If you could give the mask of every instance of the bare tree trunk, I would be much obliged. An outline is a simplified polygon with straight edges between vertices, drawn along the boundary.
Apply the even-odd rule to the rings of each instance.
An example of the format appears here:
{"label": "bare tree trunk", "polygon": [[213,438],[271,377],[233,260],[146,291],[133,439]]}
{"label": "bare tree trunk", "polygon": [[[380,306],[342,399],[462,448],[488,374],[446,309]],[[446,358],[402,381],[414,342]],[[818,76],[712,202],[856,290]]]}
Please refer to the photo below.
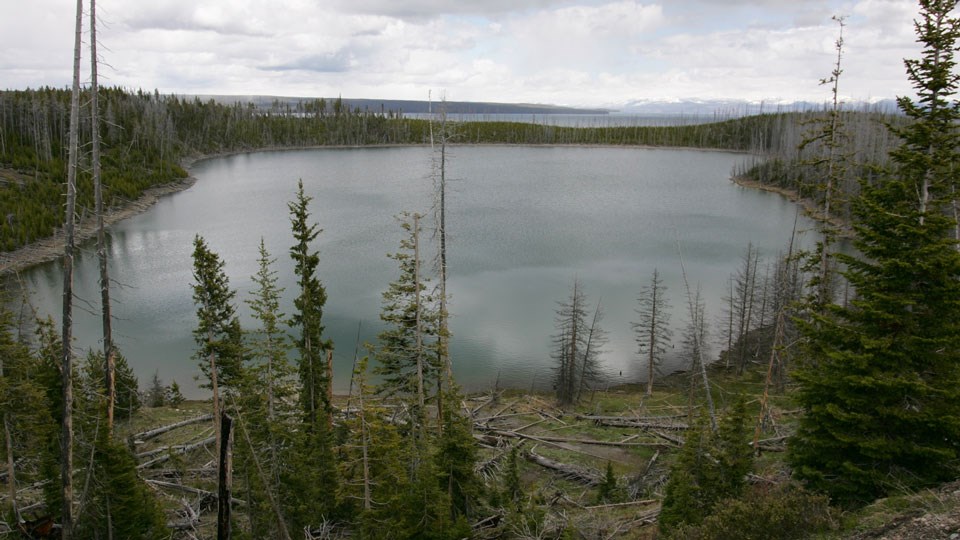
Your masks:
{"label": "bare tree trunk", "polygon": [[[703,357],[703,345],[700,341],[701,331],[696,329],[694,336],[699,365],[710,417],[712,430],[716,432],[718,427],[713,399],[708,377]],[[683,279],[685,287],[690,315],[692,321],[700,321],[696,324],[704,324],[703,315],[698,313],[699,310],[691,291],[684,265],[679,240],[678,238],[677,245]]]}
{"label": "bare tree trunk", "polygon": [[217,535],[217,540],[230,540],[231,534],[232,463],[232,418],[224,412],[220,416],[220,425],[221,423],[219,447],[218,500]]}
{"label": "bare tree trunk", "polygon": [[[414,275],[415,329],[416,351],[417,385],[419,412],[418,410],[419,421],[423,424],[425,407],[424,386],[423,351],[421,306],[420,283],[419,223],[420,214],[413,214],[413,229],[412,233],[413,237],[414,257]],[[418,426],[419,430],[423,426]],[[366,451],[365,445],[363,450]]]}
{"label": "bare tree trunk", "polygon": [[82,0],[77,0],[74,49],[73,82],[71,104],[66,208],[65,213],[65,244],[63,265],[62,367],[61,365],[63,403],[61,443],[61,477],[63,506],[61,520],[62,528],[61,537],[65,540],[72,538],[73,521],[72,516],[73,494],[72,476],[73,444],[73,429],[72,348],[73,259],[75,248],[75,225],[76,181],[78,165],[79,141],[79,110],[81,43],[83,7]]}
{"label": "bare tree trunk", "polygon": [[[215,454],[219,456],[221,451],[220,447],[221,441],[221,404],[219,390],[217,365],[215,353],[211,352],[208,356],[212,394],[213,415],[215,430]],[[214,340],[212,330],[208,330],[207,341],[208,345],[212,344]]]}
{"label": "bare tree trunk", "polygon": [[92,126],[91,153],[92,169],[95,199],[95,211],[97,218],[97,254],[99,263],[101,300],[105,384],[107,407],[107,429],[108,437],[112,436],[114,420],[114,411],[116,398],[115,377],[115,354],[112,338],[112,328],[108,265],[105,234],[100,154],[98,75],[97,41],[96,32],[97,25],[95,0],[90,0],[90,40],[91,62],[91,122]]}
{"label": "bare tree trunk", "polygon": [[13,454],[13,449],[11,431],[10,426],[9,413],[5,413],[3,418],[5,434],[5,439],[7,458],[7,466],[8,476],[7,480],[11,513],[17,523],[21,520],[17,503],[17,494],[16,483],[15,464]]}
{"label": "bare tree trunk", "polygon": [[359,416],[361,432],[361,441],[363,468],[364,504],[364,508],[367,512],[372,509],[371,479],[370,474],[368,450],[368,437],[363,397],[364,391],[364,383],[365,377],[361,376],[359,388]]}

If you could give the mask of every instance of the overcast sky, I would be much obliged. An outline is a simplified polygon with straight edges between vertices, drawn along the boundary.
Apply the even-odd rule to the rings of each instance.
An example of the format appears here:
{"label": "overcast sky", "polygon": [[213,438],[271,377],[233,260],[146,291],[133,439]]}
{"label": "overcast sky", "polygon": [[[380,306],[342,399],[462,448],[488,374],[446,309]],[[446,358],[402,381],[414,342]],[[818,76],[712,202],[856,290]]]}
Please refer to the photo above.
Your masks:
{"label": "overcast sky", "polygon": [[[634,100],[700,98],[823,102],[829,98],[828,89],[818,84],[832,69],[839,26],[830,16],[846,15],[841,94],[850,99],[882,99],[910,93],[901,59],[918,55],[912,21],[918,11],[914,0],[425,0],[99,0],[98,5],[102,83],[165,93],[352,97],[423,100],[444,91],[450,100],[543,103],[579,106],[618,106]],[[44,85],[65,87],[70,85],[75,1],[66,0],[0,0],[0,88],[19,89]]]}

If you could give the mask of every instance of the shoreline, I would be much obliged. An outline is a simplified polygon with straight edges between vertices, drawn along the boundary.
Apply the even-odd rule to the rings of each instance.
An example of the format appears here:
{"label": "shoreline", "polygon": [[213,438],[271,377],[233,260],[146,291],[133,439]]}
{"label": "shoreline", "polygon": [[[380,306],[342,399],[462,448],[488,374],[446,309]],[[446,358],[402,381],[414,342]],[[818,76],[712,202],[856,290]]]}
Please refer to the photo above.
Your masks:
{"label": "shoreline", "polygon": [[[52,235],[10,252],[0,253],[0,275],[14,274],[37,265],[57,260],[64,255],[64,231],[60,227]],[[194,176],[189,177],[145,190],[139,198],[127,204],[109,209],[104,216],[104,223],[106,227],[144,212],[165,196],[185,190],[193,186],[196,181]],[[76,222],[76,242],[77,246],[97,236],[97,224],[94,214]]]}
{"label": "shoreline", "polygon": [[731,181],[738,186],[777,194],[788,199],[788,200],[802,208],[807,216],[818,223],[828,223],[836,228],[838,236],[842,238],[853,238],[855,234],[850,224],[836,217],[827,218],[821,214],[818,206],[812,201],[808,199],[800,197],[796,191],[772,185],[760,183],[746,178],[742,176],[732,176]]}
{"label": "shoreline", "polygon": [[[191,155],[182,159],[179,165],[189,172],[186,178],[147,189],[134,201],[108,210],[104,217],[105,227],[145,212],[163,197],[189,189],[198,181],[191,173],[192,166],[203,161],[250,153],[304,150],[421,147],[430,145],[424,144],[385,144],[381,145],[321,145],[290,147],[270,147],[242,149],[206,154]],[[23,270],[62,258],[64,249],[64,231],[59,227],[54,234],[10,252],[0,253],[0,276],[17,273]],[[459,143],[450,146],[517,146],[603,148],[622,148],[715,151],[737,153],[745,153],[740,151],[721,149],[639,145],[542,144],[530,145],[503,143]],[[96,236],[97,228],[95,216],[91,215],[77,221],[75,242],[78,246]],[[735,178],[733,182],[745,187],[778,192],[796,202],[800,202],[787,191]],[[810,208],[803,204],[809,213]]]}

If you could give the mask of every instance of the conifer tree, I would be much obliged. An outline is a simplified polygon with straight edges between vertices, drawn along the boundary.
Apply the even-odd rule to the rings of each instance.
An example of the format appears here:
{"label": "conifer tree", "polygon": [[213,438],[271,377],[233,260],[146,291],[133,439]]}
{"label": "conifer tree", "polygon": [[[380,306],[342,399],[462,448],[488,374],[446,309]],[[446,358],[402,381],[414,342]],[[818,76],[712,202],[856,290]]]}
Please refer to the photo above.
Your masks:
{"label": "conifer tree", "polygon": [[401,240],[399,252],[388,256],[399,265],[400,275],[383,294],[383,305],[380,318],[387,326],[378,336],[378,343],[373,352],[378,365],[374,372],[382,378],[377,390],[383,395],[399,397],[408,401],[413,411],[414,423],[421,427],[425,420],[425,397],[428,382],[439,385],[444,372],[439,360],[438,350],[439,314],[430,295],[426,294],[426,280],[421,275],[422,262],[419,257],[419,215],[403,214],[400,217],[402,229],[409,235]]}
{"label": "conifer tree", "polygon": [[193,264],[194,268],[193,300],[197,308],[198,326],[192,333],[198,348],[195,355],[203,372],[208,378],[213,394],[213,412],[215,421],[217,441],[219,441],[219,420],[222,403],[221,387],[226,390],[237,385],[241,377],[243,348],[241,327],[233,303],[235,291],[230,289],[223,262],[215,252],[211,251],[202,237],[197,235],[194,240]]}
{"label": "conifer tree", "polygon": [[711,422],[705,410],[698,418],[694,426],[689,432],[676,462],[672,468],[665,490],[659,522],[661,532],[668,532],[683,524],[696,525],[711,513],[718,502],[726,498],[735,498],[741,495],[745,486],[745,477],[753,465],[751,448],[748,444],[747,421],[744,399],[740,398],[721,420],[717,430],[711,429]]}
{"label": "conifer tree", "polygon": [[957,89],[953,58],[960,22],[952,16],[957,0],[921,0],[921,16],[915,27],[924,49],[921,59],[906,61],[908,75],[920,98],[919,103],[900,97],[899,104],[912,122],[896,131],[904,143],[892,154],[895,172],[876,185],[861,181],[861,195],[854,203],[857,256],[837,255],[848,270],[843,274],[858,294],[848,306],[832,305],[801,327],[809,342],[809,357],[795,375],[800,384],[799,400],[806,410],[788,454],[796,475],[843,504],[865,503],[894,489],[917,487],[957,477],[960,446],[960,260],[954,235],[956,220],[948,213],[957,163],[957,104],[946,101]]}
{"label": "conifer tree", "polygon": [[309,203],[313,199],[305,194],[302,180],[299,180],[295,201],[288,204],[295,243],[290,250],[290,255],[293,260],[298,289],[294,303],[295,310],[290,323],[299,330],[299,335],[295,336],[296,345],[299,352],[300,401],[308,422],[315,425],[322,414],[325,423],[332,410],[328,398],[328,388],[331,383],[325,361],[327,352],[333,349],[332,341],[323,337],[324,326],[322,320],[323,310],[326,300],[326,292],[317,275],[319,256],[317,252],[312,250],[311,244],[322,231],[315,223],[310,223]]}

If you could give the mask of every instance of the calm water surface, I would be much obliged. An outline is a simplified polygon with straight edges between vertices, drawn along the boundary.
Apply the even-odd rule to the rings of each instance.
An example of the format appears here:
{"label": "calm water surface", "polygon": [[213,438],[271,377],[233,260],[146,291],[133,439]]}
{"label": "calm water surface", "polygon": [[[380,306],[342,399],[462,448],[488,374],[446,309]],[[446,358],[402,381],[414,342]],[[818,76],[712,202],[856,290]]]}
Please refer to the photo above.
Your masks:
{"label": "calm water surface", "polygon": [[[581,281],[592,304],[601,300],[610,341],[602,358],[614,380],[626,382],[643,378],[631,330],[637,293],[657,267],[668,285],[674,326],[683,326],[686,316],[677,244],[682,248],[689,279],[703,288],[710,322],[719,319],[728,277],[737,267],[748,241],[770,256],[785,248],[794,225],[795,207],[778,196],[737,187],[729,181],[730,169],[744,156],[718,152],[624,148],[516,147],[455,147],[449,152],[448,235],[452,353],[457,379],[470,390],[492,386],[499,376],[500,384],[524,387],[549,385],[555,303],[566,298],[575,277]],[[246,154],[200,162],[192,170],[199,181],[189,190],[167,197],[145,213],[114,226],[111,231],[111,273],[120,286],[114,288],[117,342],[144,384],[156,369],[164,381],[177,380],[189,396],[203,396],[193,379],[200,373],[192,356],[195,309],[191,298],[193,237],[200,233],[223,258],[246,325],[252,325],[243,300],[251,288],[260,237],[276,258],[289,314],[295,282],[287,251],[292,243],[287,206],[300,178],[313,201],[310,212],[323,230],[316,243],[321,259],[319,271],[328,293],[324,322],[335,343],[336,390],[345,391],[360,326],[360,342],[375,340],[382,291],[397,274],[396,264],[385,255],[397,251],[402,232],[394,216],[403,211],[429,213],[432,201],[431,150],[416,147],[306,150]],[[78,310],[76,331],[78,349],[99,346],[96,253],[87,245],[77,263]],[[56,315],[60,310],[62,280],[59,264],[44,264],[23,275],[39,311]]]}

